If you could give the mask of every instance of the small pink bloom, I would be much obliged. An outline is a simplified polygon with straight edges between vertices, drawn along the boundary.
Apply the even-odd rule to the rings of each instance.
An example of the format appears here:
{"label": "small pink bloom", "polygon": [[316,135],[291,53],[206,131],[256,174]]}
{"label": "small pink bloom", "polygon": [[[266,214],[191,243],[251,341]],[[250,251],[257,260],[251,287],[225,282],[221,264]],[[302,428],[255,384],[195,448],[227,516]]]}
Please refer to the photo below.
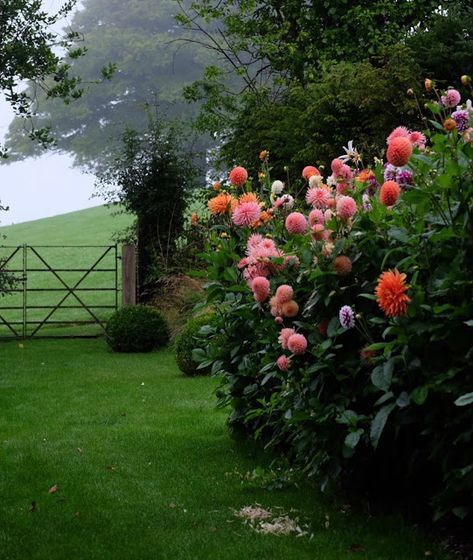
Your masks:
{"label": "small pink bloom", "polygon": [[410,132],[407,128],[403,126],[398,126],[400,127],[395,128],[387,138],[387,144],[389,145],[394,138],[401,137],[409,137]]}
{"label": "small pink bloom", "polygon": [[295,330],[291,328],[283,328],[280,332],[278,339],[278,341],[281,345],[283,349],[288,349],[287,344],[290,337],[295,334]]}
{"label": "small pink bloom", "polygon": [[289,301],[293,298],[294,292],[293,288],[291,286],[283,284],[278,287],[275,294],[277,299],[282,303]]}
{"label": "small pink bloom", "polygon": [[353,173],[351,169],[347,164],[343,164],[338,173],[338,176],[342,178],[345,181],[349,181],[353,179]]}
{"label": "small pink bloom", "polygon": [[337,182],[336,191],[338,195],[342,195],[346,194],[347,191],[350,190],[350,186],[347,182],[343,181],[338,183]]}
{"label": "small pink bloom", "polygon": [[253,249],[259,245],[264,239],[262,235],[256,233],[252,233],[249,237],[247,241],[247,250],[249,250]]}
{"label": "small pink bloom", "polygon": [[445,107],[450,108],[456,107],[456,106],[460,104],[461,99],[461,95],[460,94],[457,90],[453,89],[449,89],[441,98],[442,103]]}
{"label": "small pink bloom", "polygon": [[319,209],[317,208],[312,210],[309,214],[309,226],[312,226],[316,224],[324,224],[325,220],[325,218],[324,213]]}
{"label": "small pink bloom", "polygon": [[340,196],[337,201],[336,208],[337,214],[341,219],[346,220],[352,217],[356,213],[357,209],[356,202],[352,197],[346,196]]}
{"label": "small pink bloom", "polygon": [[311,227],[311,238],[315,241],[319,241],[324,239],[324,235],[325,226],[322,224],[315,224],[315,225]]}
{"label": "small pink bloom", "polygon": [[425,136],[422,132],[418,131],[414,131],[410,133],[409,138],[413,145],[420,148],[422,151],[425,147],[427,141]]}
{"label": "small pink bloom", "polygon": [[277,365],[280,370],[285,372],[286,371],[291,367],[291,360],[284,355],[281,355],[277,360]]}
{"label": "small pink bloom", "polygon": [[288,215],[285,222],[285,226],[288,232],[292,234],[301,234],[305,232],[307,228],[307,223],[306,219],[304,215],[298,212],[293,212]]}
{"label": "small pink bloom", "polygon": [[273,296],[270,300],[270,311],[271,315],[275,317],[279,317],[283,315],[282,308],[282,304],[276,296]]}
{"label": "small pink bloom", "polygon": [[287,347],[292,353],[297,354],[302,354],[306,351],[308,343],[304,335],[295,333],[290,336],[287,341]]}
{"label": "small pink bloom", "polygon": [[258,276],[252,280],[251,284],[251,288],[253,292],[254,297],[257,302],[262,302],[266,300],[269,295],[270,289],[270,283],[266,277]]}
{"label": "small pink bloom", "polygon": [[261,213],[259,205],[255,202],[247,202],[238,205],[233,212],[232,219],[235,225],[240,226],[249,226],[255,222],[259,219]]}
{"label": "small pink bloom", "polygon": [[329,201],[332,196],[332,191],[326,186],[319,187],[315,187],[309,188],[306,194],[306,199],[307,203],[311,205],[315,208],[326,209],[329,205]]}
{"label": "small pink bloom", "polygon": [[275,322],[278,326],[279,325],[283,324],[283,318],[279,316],[275,317]]}
{"label": "small pink bloom", "polygon": [[343,161],[337,158],[335,159],[333,159],[331,163],[331,169],[334,175],[338,175],[340,170],[344,164]]}

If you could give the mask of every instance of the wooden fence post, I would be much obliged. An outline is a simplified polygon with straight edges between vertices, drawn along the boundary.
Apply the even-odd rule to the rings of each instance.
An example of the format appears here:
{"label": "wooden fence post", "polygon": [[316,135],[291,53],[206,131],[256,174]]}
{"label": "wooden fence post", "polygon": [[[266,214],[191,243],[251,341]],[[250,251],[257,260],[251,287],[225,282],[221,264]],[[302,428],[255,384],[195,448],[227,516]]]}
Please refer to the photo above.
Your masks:
{"label": "wooden fence post", "polygon": [[137,266],[136,249],[134,245],[127,244],[122,246],[122,306],[136,305],[137,301]]}

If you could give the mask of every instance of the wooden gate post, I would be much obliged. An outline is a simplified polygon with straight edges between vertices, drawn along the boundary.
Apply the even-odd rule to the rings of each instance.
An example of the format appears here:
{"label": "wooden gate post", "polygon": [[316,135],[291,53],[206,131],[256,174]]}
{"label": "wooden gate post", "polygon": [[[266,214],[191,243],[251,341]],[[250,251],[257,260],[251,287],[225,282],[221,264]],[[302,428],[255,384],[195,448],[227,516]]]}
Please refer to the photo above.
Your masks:
{"label": "wooden gate post", "polygon": [[136,305],[137,301],[137,266],[136,249],[134,245],[127,244],[122,246],[122,306]]}

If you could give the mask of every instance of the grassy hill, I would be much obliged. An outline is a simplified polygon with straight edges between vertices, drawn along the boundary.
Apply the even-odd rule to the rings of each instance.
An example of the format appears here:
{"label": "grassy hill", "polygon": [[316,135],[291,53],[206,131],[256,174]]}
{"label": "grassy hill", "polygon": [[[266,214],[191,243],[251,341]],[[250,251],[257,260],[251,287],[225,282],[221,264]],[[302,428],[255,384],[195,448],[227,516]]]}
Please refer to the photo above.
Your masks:
{"label": "grassy hill", "polygon": [[[7,321],[18,334],[23,328],[24,286],[27,290],[26,295],[28,305],[26,333],[31,335],[49,313],[50,325],[40,327],[38,334],[48,335],[77,334],[94,334],[100,332],[100,327],[84,325],[84,321],[92,320],[92,314],[104,320],[109,314],[111,308],[120,297],[119,288],[115,291],[115,257],[121,253],[112,249],[107,251],[106,247],[114,244],[113,237],[115,233],[132,224],[132,217],[124,214],[117,214],[115,210],[102,206],[0,228],[0,234],[7,237],[0,242],[5,246],[0,247],[0,260],[14,254],[7,267],[18,276],[22,277],[23,259],[27,261],[28,271],[26,286],[20,281],[17,286],[17,292],[0,299],[0,337],[14,334],[6,325]],[[100,259],[95,270],[84,277],[86,271]],[[31,246],[27,251],[14,249],[23,244]],[[79,289],[74,296],[67,290],[77,285]],[[75,320],[75,325],[65,327],[61,322]],[[82,303],[90,307],[90,311],[83,309]],[[53,310],[56,304],[61,304],[61,309]],[[120,269],[116,278],[120,280]],[[103,291],[93,291],[96,287]],[[49,270],[48,265],[57,272]]]}
{"label": "grassy hill", "polygon": [[32,245],[84,245],[95,244],[108,245],[113,243],[113,234],[126,227],[132,223],[132,217],[125,214],[116,214],[116,210],[101,206],[87,209],[43,219],[2,227],[0,227],[0,235],[6,235],[7,239],[3,240],[2,244],[15,245],[26,243]]}

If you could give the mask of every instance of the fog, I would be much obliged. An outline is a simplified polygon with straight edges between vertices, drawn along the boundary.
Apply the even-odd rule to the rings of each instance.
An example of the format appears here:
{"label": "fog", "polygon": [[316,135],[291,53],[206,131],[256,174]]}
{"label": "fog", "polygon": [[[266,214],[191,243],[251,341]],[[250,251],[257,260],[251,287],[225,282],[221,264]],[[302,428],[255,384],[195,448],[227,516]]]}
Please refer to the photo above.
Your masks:
{"label": "fog", "polygon": [[[96,198],[92,199],[94,177],[71,168],[72,158],[66,155],[55,155],[47,154],[39,158],[32,158],[6,165],[0,164],[0,201],[3,206],[9,206],[9,211],[0,213],[0,225],[7,225],[65,213],[101,204],[101,200]],[[8,104],[0,98],[0,144],[13,117],[13,113]],[[62,2],[57,0],[47,0],[42,4],[50,11],[54,11]]]}

